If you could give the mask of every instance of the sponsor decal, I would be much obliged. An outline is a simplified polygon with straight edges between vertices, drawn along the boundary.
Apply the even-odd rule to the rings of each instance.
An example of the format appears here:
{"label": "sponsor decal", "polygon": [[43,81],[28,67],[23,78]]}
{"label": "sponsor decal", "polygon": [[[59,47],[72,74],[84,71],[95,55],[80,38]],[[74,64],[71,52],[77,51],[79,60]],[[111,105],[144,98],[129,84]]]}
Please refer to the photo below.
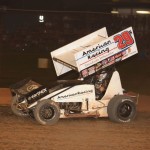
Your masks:
{"label": "sponsor decal", "polygon": [[48,90],[47,92],[47,88],[43,88],[45,89],[42,89],[38,91],[37,91],[30,96],[28,96],[27,100],[30,101],[40,98],[42,98],[40,97],[46,94],[47,94]]}
{"label": "sponsor decal", "polygon": [[108,60],[106,59],[102,61],[102,65],[106,65],[108,62]]}
{"label": "sponsor decal", "polygon": [[98,71],[99,71],[99,70],[112,65],[120,61],[121,61],[123,56],[126,55],[126,50],[125,50],[123,51],[122,51],[118,53],[103,60],[94,65],[91,66],[86,69],[82,70],[81,73],[82,77],[85,78],[90,75]]}
{"label": "sponsor decal", "polygon": [[75,93],[65,95],[59,96],[57,97],[58,101],[60,99],[65,99],[73,97],[82,95],[87,94],[93,93],[93,90],[87,90],[83,91],[79,92],[81,91],[79,91]]}
{"label": "sponsor decal", "polygon": [[93,67],[88,68],[88,74],[90,75],[94,73],[95,73],[95,66],[91,66]]}
{"label": "sponsor decal", "polygon": [[101,51],[97,51],[97,52],[86,57],[88,57],[88,59],[91,59],[98,56],[99,55],[106,52],[109,53],[109,48],[105,48],[107,49],[102,49]]}
{"label": "sponsor decal", "polygon": [[109,47],[105,48],[107,46],[111,44],[111,41],[110,40],[105,42],[101,45],[98,44],[95,48],[94,46],[94,48],[87,51],[83,51],[83,52],[82,56],[85,57],[83,56],[87,56],[88,60],[89,59],[93,58],[101,54],[106,52],[109,53]]}
{"label": "sponsor decal", "polygon": [[122,53],[119,53],[114,55],[115,59],[116,59],[122,56]]}
{"label": "sponsor decal", "polygon": [[88,76],[89,74],[88,73],[88,69],[84,69],[82,72],[82,75],[84,78]]}
{"label": "sponsor decal", "polygon": [[27,87],[27,91],[30,92],[33,90],[37,89],[38,87],[38,85],[37,85],[33,84],[35,85],[30,85]]}
{"label": "sponsor decal", "polygon": [[95,70],[96,72],[100,70],[102,66],[102,63],[100,62],[95,65]]}

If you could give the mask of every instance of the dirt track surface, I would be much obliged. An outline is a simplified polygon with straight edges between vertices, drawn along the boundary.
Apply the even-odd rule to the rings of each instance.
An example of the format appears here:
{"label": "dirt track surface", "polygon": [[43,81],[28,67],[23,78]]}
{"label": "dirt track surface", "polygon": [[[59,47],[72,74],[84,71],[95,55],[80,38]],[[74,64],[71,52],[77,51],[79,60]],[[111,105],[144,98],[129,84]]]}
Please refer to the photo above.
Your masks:
{"label": "dirt track surface", "polygon": [[137,117],[133,122],[125,124],[120,124],[111,122],[108,118],[104,118],[96,119],[92,118],[82,119],[61,119],[56,125],[52,126],[44,126],[40,125],[35,121],[31,118],[23,118],[15,116],[12,112],[9,106],[5,107],[0,107],[0,150],[115,150],[146,150],[150,149],[150,108],[149,110],[150,102],[150,97],[146,96],[142,96],[139,102],[138,109]]}

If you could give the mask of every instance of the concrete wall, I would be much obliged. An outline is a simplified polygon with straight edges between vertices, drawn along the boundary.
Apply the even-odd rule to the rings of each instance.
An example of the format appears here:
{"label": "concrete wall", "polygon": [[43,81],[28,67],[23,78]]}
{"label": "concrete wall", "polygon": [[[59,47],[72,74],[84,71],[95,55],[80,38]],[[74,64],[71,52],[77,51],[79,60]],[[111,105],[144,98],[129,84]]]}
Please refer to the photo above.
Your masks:
{"label": "concrete wall", "polygon": [[11,93],[9,89],[10,88],[0,88],[0,105],[10,105],[11,101],[12,98]]}

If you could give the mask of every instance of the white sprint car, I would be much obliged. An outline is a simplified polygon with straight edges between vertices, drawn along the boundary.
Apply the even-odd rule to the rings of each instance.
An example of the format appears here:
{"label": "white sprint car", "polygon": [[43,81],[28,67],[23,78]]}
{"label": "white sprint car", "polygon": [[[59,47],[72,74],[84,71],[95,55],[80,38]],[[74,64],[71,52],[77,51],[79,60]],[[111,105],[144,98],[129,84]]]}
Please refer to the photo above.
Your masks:
{"label": "white sprint car", "polygon": [[110,37],[107,36],[107,32],[105,27],[77,40],[54,51],[51,54],[57,76],[59,76],[73,69],[79,72],[79,78],[75,80],[58,80],[54,86],[49,88],[42,85],[30,79],[26,79],[15,84],[10,87],[13,97],[11,105],[12,110],[16,115],[21,116],[33,116],[40,124],[45,125],[52,125],[56,123],[60,118],[91,117],[97,118],[102,117],[109,117],[111,121],[120,122],[129,122],[135,118],[136,114],[136,106],[138,98],[138,95],[130,95],[129,93],[125,93],[122,87],[119,73],[114,66],[117,63],[138,53],[133,32],[132,27],[130,27]]}

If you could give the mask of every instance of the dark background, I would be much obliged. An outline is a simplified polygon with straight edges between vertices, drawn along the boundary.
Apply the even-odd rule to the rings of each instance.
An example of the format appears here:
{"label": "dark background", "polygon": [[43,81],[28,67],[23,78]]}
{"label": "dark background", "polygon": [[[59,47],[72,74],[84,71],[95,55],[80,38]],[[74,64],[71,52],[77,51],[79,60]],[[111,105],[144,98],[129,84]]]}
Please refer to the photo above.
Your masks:
{"label": "dark background", "polygon": [[[116,66],[120,73],[123,85],[125,88],[144,93],[150,93],[150,39],[149,41],[150,33],[150,14],[145,15],[136,13],[136,10],[150,10],[150,0],[87,0],[58,0],[54,1],[46,0],[25,0],[1,0],[0,3],[0,87],[8,87],[12,84],[27,77],[31,77],[41,83],[47,85],[58,79],[72,79],[76,77],[76,73],[72,72],[58,78],[55,73],[51,59],[50,52],[83,36],[88,34],[105,26],[107,29],[109,37],[110,36],[130,26],[133,27],[139,53],[126,61],[121,63]],[[49,62],[48,68],[44,69],[38,68],[38,58],[47,58]],[[39,15],[44,15],[44,23],[39,23]],[[118,10],[119,14],[112,14],[111,10]],[[141,90],[146,89],[148,90]]]}

